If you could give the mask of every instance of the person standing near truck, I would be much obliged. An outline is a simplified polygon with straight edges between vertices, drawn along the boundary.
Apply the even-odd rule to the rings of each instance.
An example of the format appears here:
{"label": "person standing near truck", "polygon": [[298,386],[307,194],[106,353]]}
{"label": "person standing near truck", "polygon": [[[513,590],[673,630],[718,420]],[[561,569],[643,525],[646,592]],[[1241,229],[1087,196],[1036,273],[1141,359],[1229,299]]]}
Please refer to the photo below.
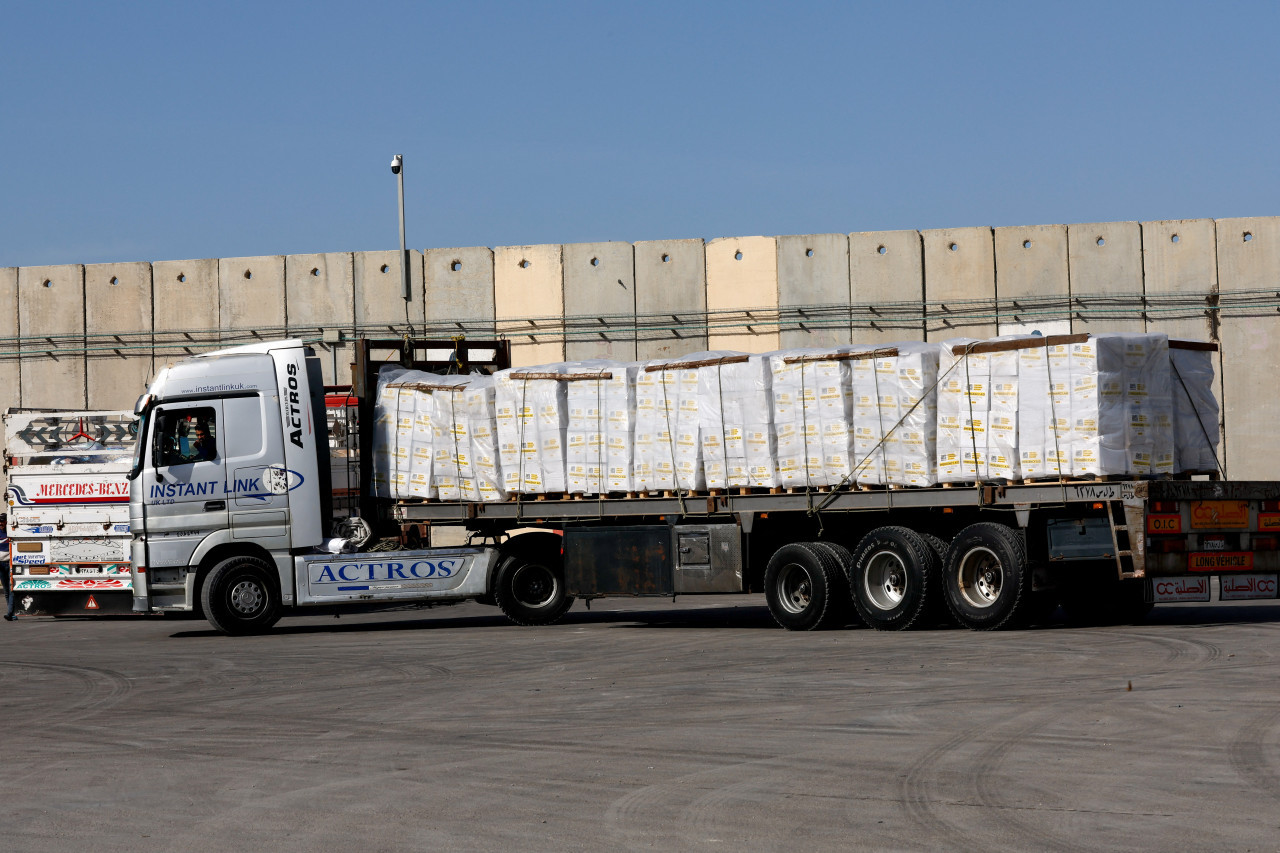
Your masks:
{"label": "person standing near truck", "polygon": [[3,618],[7,621],[14,621],[16,617],[14,613],[14,600],[10,570],[10,553],[7,529],[7,514],[0,513],[0,580],[2,580],[6,599],[6,612]]}

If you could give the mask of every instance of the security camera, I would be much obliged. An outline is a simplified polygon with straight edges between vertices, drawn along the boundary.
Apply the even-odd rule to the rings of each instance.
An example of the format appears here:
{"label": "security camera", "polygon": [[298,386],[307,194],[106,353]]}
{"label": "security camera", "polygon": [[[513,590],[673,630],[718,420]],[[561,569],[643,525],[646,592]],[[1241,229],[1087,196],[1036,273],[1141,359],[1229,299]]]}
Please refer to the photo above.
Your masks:
{"label": "security camera", "polygon": [[403,159],[402,155],[396,154],[393,158],[390,165],[392,173],[395,175],[399,175],[402,169]]}

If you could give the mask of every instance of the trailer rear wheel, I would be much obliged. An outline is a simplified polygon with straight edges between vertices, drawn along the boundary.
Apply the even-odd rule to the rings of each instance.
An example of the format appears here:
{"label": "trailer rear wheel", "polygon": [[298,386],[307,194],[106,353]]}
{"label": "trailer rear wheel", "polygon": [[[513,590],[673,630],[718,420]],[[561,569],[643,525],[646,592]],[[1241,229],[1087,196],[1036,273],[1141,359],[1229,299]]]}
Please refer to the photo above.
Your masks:
{"label": "trailer rear wheel", "polygon": [[937,553],[929,542],[914,530],[899,526],[887,526],[872,530],[862,540],[855,551],[849,579],[854,602],[862,619],[876,630],[903,630],[911,627],[932,609],[939,569]]}
{"label": "trailer rear wheel", "polygon": [[838,620],[841,608],[834,603],[842,585],[836,574],[839,570],[833,552],[814,543],[790,543],[779,548],[770,559],[764,577],[765,593],[771,615],[780,626],[788,630],[813,630],[829,627]]}
{"label": "trailer rear wheel", "polygon": [[831,605],[834,611],[829,618],[831,628],[849,624],[861,624],[861,619],[854,604],[852,592],[848,584],[848,579],[854,559],[849,549],[839,543],[823,540],[811,544],[826,550],[834,562],[835,570],[833,577],[837,587],[832,593]]}
{"label": "trailer rear wheel", "polygon": [[266,632],[281,616],[281,600],[272,572],[272,567],[263,559],[248,555],[236,555],[217,563],[205,579],[201,592],[201,605],[207,619],[217,629],[229,635],[245,635]]}
{"label": "trailer rear wheel", "polygon": [[1027,564],[1025,546],[1021,534],[1002,524],[978,523],[965,528],[953,540],[948,550],[944,579],[945,601],[959,624],[977,630],[990,630],[1016,626],[1031,591],[1031,574]]}
{"label": "trailer rear wheel", "polygon": [[532,554],[512,554],[501,560],[495,579],[493,599],[509,620],[518,625],[529,626],[547,625],[558,621],[572,606],[574,598],[567,594],[562,571],[557,561],[542,559]]}

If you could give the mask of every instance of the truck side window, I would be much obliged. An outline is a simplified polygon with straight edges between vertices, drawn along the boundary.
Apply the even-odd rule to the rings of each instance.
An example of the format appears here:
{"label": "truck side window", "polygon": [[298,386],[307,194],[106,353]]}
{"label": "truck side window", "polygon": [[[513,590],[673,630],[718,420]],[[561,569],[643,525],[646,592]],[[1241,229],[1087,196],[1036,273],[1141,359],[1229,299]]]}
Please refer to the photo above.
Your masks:
{"label": "truck side window", "polygon": [[217,458],[215,409],[210,406],[172,411],[160,411],[157,416],[155,466],[166,467],[213,460]]}

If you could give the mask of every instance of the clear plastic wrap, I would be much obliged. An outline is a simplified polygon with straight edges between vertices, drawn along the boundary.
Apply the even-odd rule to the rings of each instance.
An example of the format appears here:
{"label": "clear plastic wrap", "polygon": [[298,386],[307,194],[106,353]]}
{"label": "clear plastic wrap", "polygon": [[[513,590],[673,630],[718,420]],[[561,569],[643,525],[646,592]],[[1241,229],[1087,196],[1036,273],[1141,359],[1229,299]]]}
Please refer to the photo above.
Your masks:
{"label": "clear plastic wrap", "polygon": [[1169,353],[1174,374],[1172,383],[1174,432],[1176,453],[1175,472],[1218,472],[1217,450],[1219,443],[1219,407],[1213,392],[1215,375],[1212,346],[1193,342],[1169,340]]}

